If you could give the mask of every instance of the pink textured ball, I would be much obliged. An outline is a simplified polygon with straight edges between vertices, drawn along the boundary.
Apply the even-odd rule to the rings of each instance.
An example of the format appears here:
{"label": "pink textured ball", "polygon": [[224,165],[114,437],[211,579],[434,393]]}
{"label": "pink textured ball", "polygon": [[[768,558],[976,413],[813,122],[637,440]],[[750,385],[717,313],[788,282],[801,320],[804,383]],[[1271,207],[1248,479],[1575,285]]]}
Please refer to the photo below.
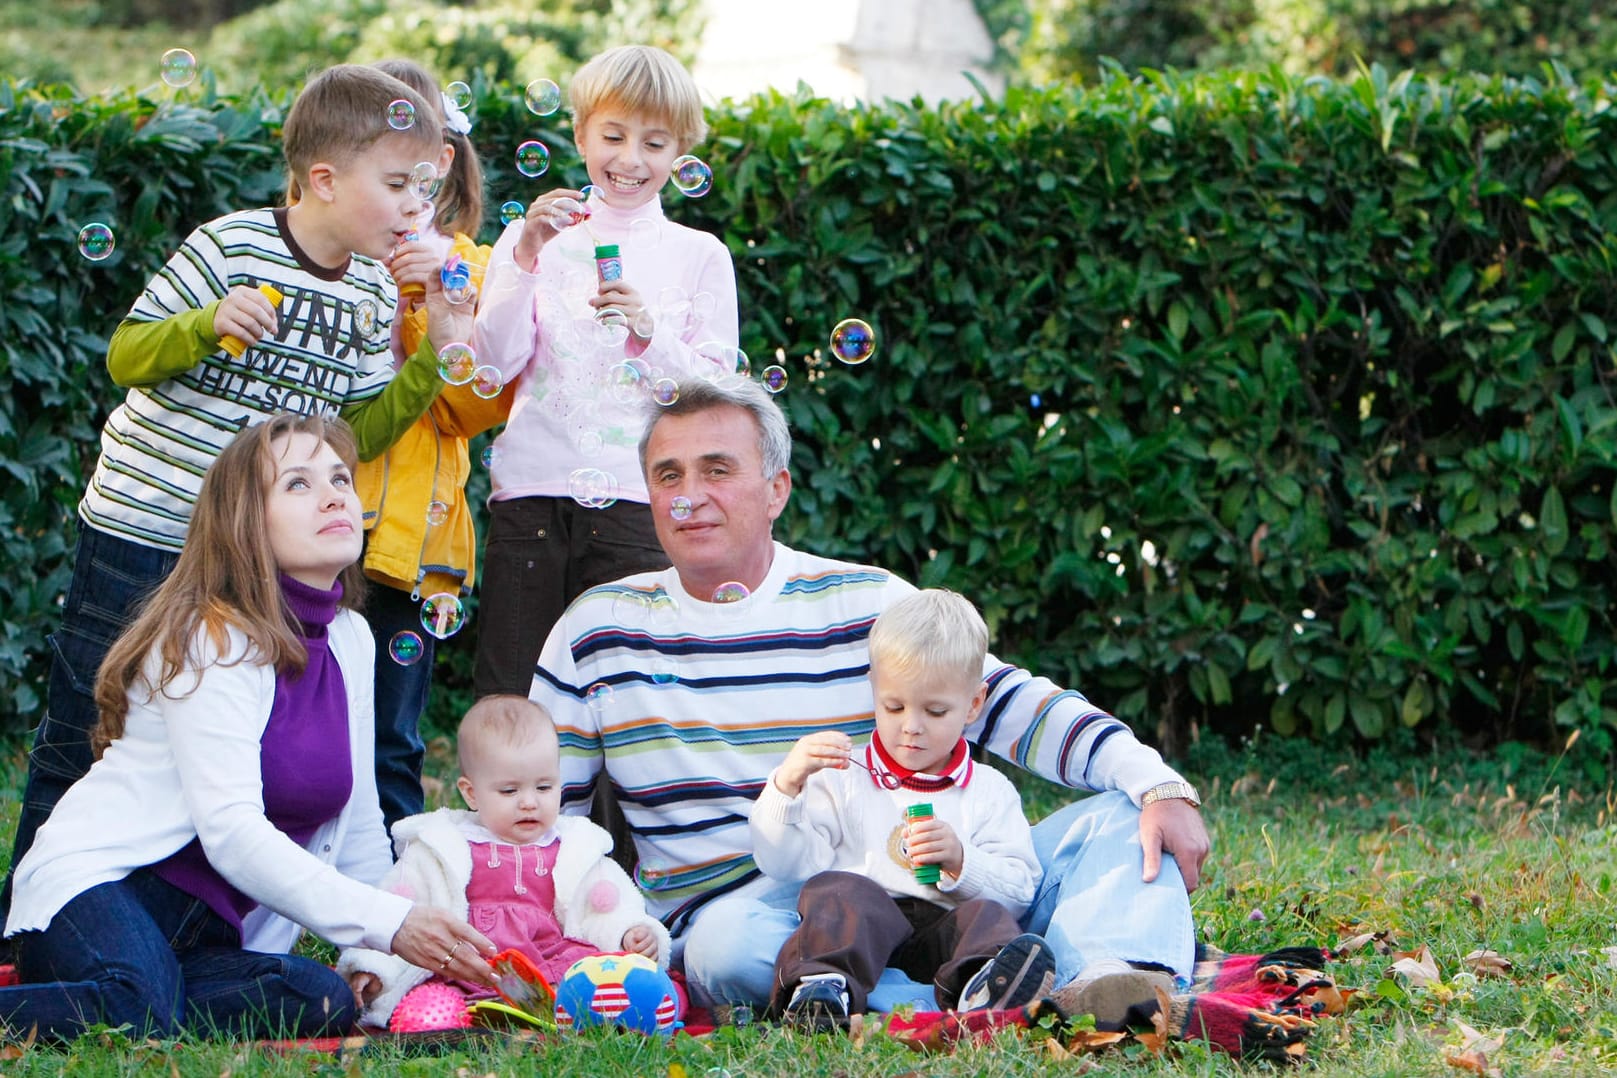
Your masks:
{"label": "pink textured ball", "polygon": [[462,992],[451,984],[437,981],[428,981],[419,985],[406,994],[395,1008],[389,1022],[389,1031],[397,1033],[422,1032],[472,1027],[473,1021],[467,1010],[467,1001]]}
{"label": "pink textured ball", "polygon": [[620,896],[615,885],[609,881],[600,880],[589,889],[588,900],[591,909],[596,912],[603,913],[609,912],[617,908],[620,900]]}

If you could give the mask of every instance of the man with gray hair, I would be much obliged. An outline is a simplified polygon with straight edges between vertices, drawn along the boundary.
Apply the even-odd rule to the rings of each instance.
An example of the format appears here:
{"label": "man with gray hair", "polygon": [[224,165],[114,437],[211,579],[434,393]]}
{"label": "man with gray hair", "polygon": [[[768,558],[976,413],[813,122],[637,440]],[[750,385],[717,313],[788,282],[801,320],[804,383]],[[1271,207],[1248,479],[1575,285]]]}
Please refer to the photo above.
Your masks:
{"label": "man with gray hair", "polygon": [[[753,860],[748,814],[770,775],[802,735],[837,730],[861,744],[874,728],[867,636],[879,613],[916,589],[886,570],[818,557],[775,542],[771,529],[791,495],[790,432],[775,400],[747,378],[682,382],[676,402],[652,412],[639,448],[657,531],[673,567],[590,589],[573,603],[544,644],[531,695],[553,714],[563,744],[564,811],[585,812],[597,773],[605,768],[634,838],[649,909],[669,926],[698,1002],[763,1004],[772,996],[775,955],[797,926],[797,883],[765,878]],[[1067,806],[1034,827],[1034,844],[1045,877],[1021,923],[1050,942],[1068,1010],[1112,1021],[1193,971],[1194,935],[1187,892],[1196,886],[1209,846],[1195,789],[1117,720],[1078,694],[988,655],[983,668],[986,701],[964,736],[1015,765],[1093,795]],[[872,1004],[893,1002],[892,988],[919,987],[885,976]]]}

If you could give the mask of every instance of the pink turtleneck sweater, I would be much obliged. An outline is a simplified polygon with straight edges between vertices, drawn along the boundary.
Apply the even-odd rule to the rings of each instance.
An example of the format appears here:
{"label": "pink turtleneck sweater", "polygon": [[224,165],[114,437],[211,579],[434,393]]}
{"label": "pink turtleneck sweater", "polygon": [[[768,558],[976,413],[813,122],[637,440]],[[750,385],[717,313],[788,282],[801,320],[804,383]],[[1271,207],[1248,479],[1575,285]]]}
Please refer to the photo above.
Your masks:
{"label": "pink turtleneck sweater", "polygon": [[[665,377],[677,380],[719,369],[697,349],[711,341],[733,349],[739,337],[734,268],[727,248],[714,236],[667,220],[658,199],[630,212],[599,204],[587,223],[569,228],[544,245],[533,273],[516,265],[512,256],[524,222],[512,223],[495,245],[485,279],[473,342],[480,363],[498,367],[507,383],[517,382],[517,398],[507,425],[495,444],[491,500],[570,496],[569,478],[577,468],[598,468],[614,477],[619,500],[649,501],[636,452],[652,382]],[[636,289],[656,322],[651,341],[643,346],[624,328],[598,327],[587,301],[598,289],[595,244],[618,244],[624,282]],[[635,361],[639,382],[624,387],[625,361]]]}

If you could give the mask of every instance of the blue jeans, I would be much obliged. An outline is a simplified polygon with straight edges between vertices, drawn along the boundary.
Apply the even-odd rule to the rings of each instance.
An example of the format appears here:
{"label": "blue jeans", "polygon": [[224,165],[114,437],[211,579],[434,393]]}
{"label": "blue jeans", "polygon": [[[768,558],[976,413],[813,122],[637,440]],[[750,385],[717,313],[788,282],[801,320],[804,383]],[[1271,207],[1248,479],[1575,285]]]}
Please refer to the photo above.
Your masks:
{"label": "blue jeans", "polygon": [[[1194,932],[1188,896],[1175,860],[1165,855],[1156,881],[1142,883],[1143,857],[1138,831],[1140,813],[1124,793],[1107,791],[1067,805],[1033,827],[1034,846],[1045,876],[1021,925],[1046,937],[1057,961],[1056,986],[1070,982],[1088,965],[1104,957],[1157,965],[1188,979],[1194,964]],[[703,1004],[745,1002],[761,1009],[771,997],[775,956],[797,926],[796,898],[800,883],[764,879],[713,903],[700,914],[684,937],[684,967],[695,998]],[[870,1008],[885,1010],[901,1002],[934,1008],[930,986],[920,985],[889,969],[869,997]]]}
{"label": "blue jeans", "polygon": [[[374,696],[375,700],[375,762],[378,791],[385,824],[389,830],[399,819],[424,812],[424,794],[421,783],[425,744],[418,728],[428,702],[436,639],[423,629],[420,617],[421,601],[410,598],[410,593],[372,581],[368,583],[364,611],[376,643]],[[405,630],[414,633],[424,647],[419,659],[408,666],[393,660],[389,648],[394,635]]]}
{"label": "blue jeans", "polygon": [[346,1033],[358,1016],[353,996],[345,981],[330,968],[309,958],[242,951],[239,931],[202,903],[143,869],[124,879],[95,886],[69,901],[44,930],[16,935],[21,985],[0,988],[0,1018],[9,1034],[22,1038],[35,1028],[42,1039],[66,1042],[94,1024],[129,1028],[133,1037],[174,1037],[183,1031],[245,1038],[322,1036]]}
{"label": "blue jeans", "polygon": [[[93,760],[89,736],[98,720],[93,684],[107,651],[135,615],[142,601],[170,574],[178,558],[177,552],[146,546],[106,533],[81,522],[73,573],[60,628],[50,639],[53,651],[46,712],[35,733],[10,864],[15,866],[30,848],[36,833],[67,789],[87,772]],[[11,879],[8,875],[0,902],[0,915],[9,907]]]}

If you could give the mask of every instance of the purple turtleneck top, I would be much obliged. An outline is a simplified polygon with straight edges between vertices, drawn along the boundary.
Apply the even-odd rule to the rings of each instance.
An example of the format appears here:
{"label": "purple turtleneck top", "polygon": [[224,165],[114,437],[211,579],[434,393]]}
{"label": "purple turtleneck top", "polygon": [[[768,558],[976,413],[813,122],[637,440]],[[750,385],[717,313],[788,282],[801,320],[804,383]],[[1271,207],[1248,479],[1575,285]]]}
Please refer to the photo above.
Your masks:
{"label": "purple turtleneck top", "polygon": [[[300,847],[306,845],[320,826],[338,816],[350,797],[353,780],[346,692],[341,670],[330,650],[328,631],[343,593],[339,582],[330,591],[311,587],[282,574],[278,579],[309,655],[302,674],[277,674],[269,719],[261,738],[262,794],[266,818]],[[224,880],[210,864],[198,838],[151,869],[156,875],[183,891],[203,900],[215,913],[237,928],[257,903]]]}

